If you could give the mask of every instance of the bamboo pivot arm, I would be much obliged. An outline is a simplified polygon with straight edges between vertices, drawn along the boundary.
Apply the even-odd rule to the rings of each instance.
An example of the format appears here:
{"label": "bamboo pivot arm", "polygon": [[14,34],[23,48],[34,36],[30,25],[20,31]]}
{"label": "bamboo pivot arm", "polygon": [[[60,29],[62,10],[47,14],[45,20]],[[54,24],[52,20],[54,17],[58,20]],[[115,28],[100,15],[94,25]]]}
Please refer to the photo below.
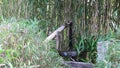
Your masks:
{"label": "bamboo pivot arm", "polygon": [[63,25],[57,29],[45,39],[45,42],[48,42],[54,38],[58,33],[63,31],[64,29],[70,25],[69,21],[68,23],[65,23],[65,25]]}

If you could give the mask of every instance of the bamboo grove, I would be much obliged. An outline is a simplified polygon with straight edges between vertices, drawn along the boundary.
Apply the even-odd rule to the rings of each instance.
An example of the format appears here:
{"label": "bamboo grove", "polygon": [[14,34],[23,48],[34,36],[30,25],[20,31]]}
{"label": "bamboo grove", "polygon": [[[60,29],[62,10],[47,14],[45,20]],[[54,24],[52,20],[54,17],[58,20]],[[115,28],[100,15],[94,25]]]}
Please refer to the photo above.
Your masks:
{"label": "bamboo grove", "polygon": [[[85,35],[83,36],[92,35],[96,35],[94,36],[102,35],[106,35],[110,30],[115,31],[116,31],[117,28],[119,28],[120,20],[120,0],[1,0],[0,5],[0,14],[4,16],[9,18],[10,16],[18,18],[28,18],[37,19],[43,21],[43,23],[40,23],[40,28],[46,27],[45,30],[47,33],[48,34],[53,31],[61,25],[70,20],[71,21],[73,21],[73,29],[74,33],[73,34],[74,38],[76,38],[76,36],[80,36]],[[67,40],[67,30],[65,30],[61,37],[64,38],[60,41],[64,41]],[[62,44],[68,44],[66,43],[68,42],[64,43]],[[12,14],[13,13],[15,14]]]}

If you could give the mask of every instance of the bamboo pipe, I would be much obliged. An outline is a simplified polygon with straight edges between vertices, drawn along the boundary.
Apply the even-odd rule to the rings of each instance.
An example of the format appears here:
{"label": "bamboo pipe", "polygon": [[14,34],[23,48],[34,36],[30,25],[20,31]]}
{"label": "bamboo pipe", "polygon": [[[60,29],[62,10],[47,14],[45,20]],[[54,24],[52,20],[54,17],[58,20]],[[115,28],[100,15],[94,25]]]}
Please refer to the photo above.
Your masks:
{"label": "bamboo pipe", "polygon": [[56,30],[50,35],[45,39],[45,42],[48,42],[54,38],[57,34],[57,33],[62,32],[65,28],[66,26],[63,25]]}
{"label": "bamboo pipe", "polygon": [[50,35],[46,38],[44,42],[48,42],[54,38],[57,34],[58,33],[62,32],[65,28],[71,26],[71,22],[67,22],[69,23],[65,23],[65,25],[63,25],[57,29]]}

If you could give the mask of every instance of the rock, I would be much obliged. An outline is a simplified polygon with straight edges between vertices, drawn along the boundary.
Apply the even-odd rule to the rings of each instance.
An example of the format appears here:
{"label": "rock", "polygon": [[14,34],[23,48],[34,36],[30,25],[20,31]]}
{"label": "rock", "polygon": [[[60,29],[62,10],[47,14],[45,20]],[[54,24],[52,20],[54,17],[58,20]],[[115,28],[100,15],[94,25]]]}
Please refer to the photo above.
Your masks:
{"label": "rock", "polygon": [[94,68],[94,65],[91,63],[78,62],[72,61],[64,61],[64,65],[71,68]]}
{"label": "rock", "polygon": [[77,51],[58,51],[60,56],[67,57],[76,57],[77,55]]}
{"label": "rock", "polygon": [[108,45],[111,43],[108,41],[104,41],[102,42],[98,42],[97,45],[97,56],[98,54],[97,60],[105,60],[105,56],[108,49]]}

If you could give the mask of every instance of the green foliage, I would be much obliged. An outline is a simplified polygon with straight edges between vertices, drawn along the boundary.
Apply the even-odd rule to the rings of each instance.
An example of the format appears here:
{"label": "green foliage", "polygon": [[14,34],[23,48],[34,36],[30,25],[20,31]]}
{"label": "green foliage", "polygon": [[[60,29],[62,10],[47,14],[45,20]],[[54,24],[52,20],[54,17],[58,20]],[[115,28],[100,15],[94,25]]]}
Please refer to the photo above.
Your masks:
{"label": "green foliage", "polygon": [[[111,30],[115,31],[119,24],[120,12],[119,8],[119,4],[120,2],[117,0],[2,0],[2,4],[0,6],[1,9],[0,12],[1,15],[8,18],[12,17],[19,18],[29,18],[33,19],[35,18],[41,20],[42,22],[38,24],[39,26],[39,28],[44,28],[45,31],[47,34],[54,31],[57,28],[69,20],[73,21],[73,28],[72,28],[74,32],[74,38],[76,40],[77,37],[75,37],[77,35],[86,35],[87,37],[87,34],[92,35],[99,35],[100,32],[100,35],[105,35]],[[69,40],[67,38],[67,30],[63,33],[62,37],[63,41],[61,42],[61,45],[68,45],[68,42],[65,40]],[[108,39],[107,36],[106,39]],[[62,43],[64,41],[66,42]],[[45,28],[43,27],[47,27]]]}
{"label": "green foliage", "polygon": [[76,49],[78,53],[78,57],[75,59],[78,61],[90,62],[95,63],[96,62],[97,52],[97,41],[98,39],[93,36],[89,37],[85,37],[87,38],[83,37],[79,37],[77,38],[77,42],[75,48]]}
{"label": "green foliage", "polygon": [[106,41],[112,39],[110,38],[114,38],[119,35],[115,35],[116,33],[114,31],[110,30],[109,32],[104,35],[99,35],[99,37],[98,41]]}
{"label": "green foliage", "polygon": [[23,19],[17,20],[14,18],[9,19],[5,19],[3,18],[1,22],[0,29],[1,29],[0,32],[0,64],[5,64],[5,67],[12,68],[30,68],[37,67],[48,68],[46,67],[55,68],[60,68],[62,67],[61,64],[63,60],[62,59],[58,54],[56,50],[54,50],[54,46],[55,46],[54,42],[46,43],[43,42],[46,36],[46,35],[43,30],[38,27],[38,24],[42,22],[41,21],[33,20],[27,20]]}
{"label": "green foliage", "polygon": [[[81,36],[88,35],[95,35],[95,36],[100,34],[100,38],[99,41],[104,40],[109,40],[111,37],[120,38],[120,37],[116,37],[112,35],[115,30],[116,32],[117,27],[119,27],[120,15],[120,8],[119,10],[120,4],[119,6],[120,2],[119,0],[0,0],[0,16],[1,14],[0,21],[0,48],[0,52],[3,57],[0,57],[0,63],[4,63],[6,62],[10,67],[19,66],[28,66],[36,64],[36,65],[39,63],[44,66],[45,65],[50,66],[44,63],[50,60],[45,60],[42,64],[40,61],[40,54],[37,52],[44,52],[46,49],[49,44],[46,44],[42,43],[42,42],[46,36],[45,36],[44,32],[48,34],[48,33],[52,31],[69,20],[73,21],[73,25],[74,37],[73,39],[78,40],[72,44],[76,44],[75,48],[77,51],[79,55],[76,59],[78,61],[86,61],[93,62],[94,60],[92,61],[92,58],[96,58],[95,53],[96,55],[96,44],[97,40],[92,37],[86,37],[88,38],[81,37],[79,38],[76,36],[81,35]],[[68,45],[68,41],[65,41],[69,39],[67,39],[68,32],[67,30],[63,33],[61,42],[62,41],[61,45]],[[42,59],[46,59],[50,55],[56,55],[56,53],[48,50],[52,47],[49,47],[45,54],[42,53],[43,56],[49,55],[46,58],[42,58]],[[20,19],[21,18],[27,18],[27,19],[31,18],[34,20],[28,20]],[[32,60],[32,58],[37,56],[38,60]],[[84,59],[79,59],[82,57],[80,57],[82,54],[83,58]],[[12,19],[6,19],[2,17],[10,18]],[[108,33],[111,29],[113,32]],[[21,20],[16,20],[17,17],[19,19]],[[39,21],[35,20],[39,18]],[[16,63],[20,63],[21,64],[16,64]],[[15,18],[11,18],[11,17],[15,17]],[[40,50],[38,49],[41,48]],[[30,59],[28,60],[25,59]]]}

